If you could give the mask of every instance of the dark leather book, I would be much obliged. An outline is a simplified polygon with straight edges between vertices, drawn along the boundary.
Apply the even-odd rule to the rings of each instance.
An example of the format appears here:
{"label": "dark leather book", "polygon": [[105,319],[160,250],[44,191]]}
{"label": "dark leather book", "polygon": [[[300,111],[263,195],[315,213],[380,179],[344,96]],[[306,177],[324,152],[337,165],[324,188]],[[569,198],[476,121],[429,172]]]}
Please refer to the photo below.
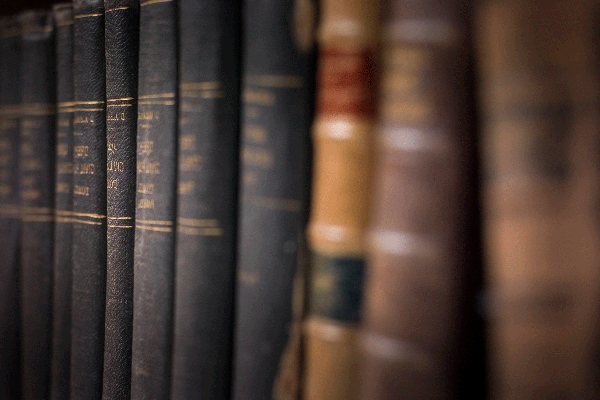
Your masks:
{"label": "dark leather book", "polygon": [[307,234],[311,257],[308,298],[308,317],[305,324],[306,344],[305,371],[305,398],[309,400],[340,400],[354,398],[356,394],[358,356],[357,341],[361,302],[365,248],[365,237],[371,193],[371,180],[373,161],[373,135],[375,119],[375,93],[377,78],[377,63],[379,0],[349,0],[342,3],[335,0],[323,0],[321,4],[316,90],[317,103],[312,135],[314,152],[310,218]]}
{"label": "dark leather book", "polygon": [[19,15],[22,46],[20,72],[20,86],[22,114],[20,121],[20,157],[19,161],[20,199],[23,207],[22,218],[21,252],[22,336],[22,399],[40,399],[49,397],[52,317],[53,252],[54,161],[56,89],[54,31],[52,14],[44,11],[29,11]]}
{"label": "dark leather book", "polygon": [[103,369],[107,241],[106,218],[106,140],[104,7],[102,0],[75,0],[73,4],[74,22],[74,95],[73,156],[73,259],[71,378],[71,400],[100,398],[102,391],[102,377]]}
{"label": "dark leather book", "polygon": [[139,37],[139,0],[105,0],[105,24],[107,120],[106,124],[107,146],[107,271],[104,363],[103,386],[103,399],[129,399],[131,384],[131,358],[133,319],[133,271],[136,164],[137,109]]}
{"label": "dark leather book", "polygon": [[475,127],[472,123],[473,99],[469,79],[469,18],[472,5],[465,1],[390,0],[383,11],[379,116],[375,137],[373,195],[366,247],[366,263],[362,318],[358,347],[360,384],[357,399],[460,399],[464,384],[469,385],[474,398],[483,398],[480,376],[472,375],[470,380],[462,383],[463,359],[471,349],[460,347],[474,327],[475,292],[470,282],[481,267],[476,257],[477,229],[470,217],[478,212],[475,200]]}
{"label": "dark leather book", "polygon": [[175,227],[175,202],[177,159],[177,1],[144,0],[140,5],[140,45],[138,85],[137,174],[134,270],[134,302],[131,398],[136,399],[164,399],[170,396],[172,341]]}
{"label": "dark leather book", "polygon": [[0,361],[0,399],[18,399],[20,395],[20,340],[19,335],[20,317],[19,294],[19,239],[20,229],[19,204],[19,162],[20,73],[21,41],[17,20],[10,17],[0,18],[0,192]]}
{"label": "dark leather book", "polygon": [[284,398],[292,398],[297,395],[299,383],[298,346],[300,342],[296,321],[292,319],[294,278],[301,270],[298,262],[307,218],[309,133],[312,104],[312,64],[314,4],[310,1],[291,1],[260,0],[245,3],[243,11],[243,44],[241,124],[239,226],[237,273],[233,398],[238,400]]}
{"label": "dark leather book", "polygon": [[600,235],[598,214],[600,167],[596,143],[599,139],[600,115],[599,25],[598,2],[593,0],[519,1],[490,0],[478,3],[476,31],[482,112],[481,147],[483,169],[482,198],[487,291],[485,308],[489,323],[489,344],[492,399],[592,399],[598,397],[598,337],[600,318]]}
{"label": "dark leather book", "polygon": [[230,394],[233,309],[233,295],[235,280],[235,252],[236,242],[239,91],[239,50],[240,2],[181,0],[179,4],[179,128],[175,282],[174,342],[172,376],[172,399],[228,399]]}
{"label": "dark leather book", "polygon": [[54,5],[53,10],[55,22],[56,45],[57,103],[55,166],[55,204],[54,251],[53,309],[51,398],[56,400],[69,398],[70,389],[71,325],[72,277],[72,251],[73,223],[70,216],[73,210],[73,116],[74,112],[73,65],[73,12],[71,2]]}

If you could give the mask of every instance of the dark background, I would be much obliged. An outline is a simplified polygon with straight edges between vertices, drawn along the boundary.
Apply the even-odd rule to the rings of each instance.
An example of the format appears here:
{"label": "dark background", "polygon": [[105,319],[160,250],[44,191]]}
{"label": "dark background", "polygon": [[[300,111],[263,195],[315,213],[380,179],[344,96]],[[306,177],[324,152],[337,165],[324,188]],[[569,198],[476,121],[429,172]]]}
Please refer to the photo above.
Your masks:
{"label": "dark background", "polygon": [[4,0],[0,0],[0,15],[11,15],[29,9],[50,9],[52,5],[57,3],[66,2],[65,0]]}

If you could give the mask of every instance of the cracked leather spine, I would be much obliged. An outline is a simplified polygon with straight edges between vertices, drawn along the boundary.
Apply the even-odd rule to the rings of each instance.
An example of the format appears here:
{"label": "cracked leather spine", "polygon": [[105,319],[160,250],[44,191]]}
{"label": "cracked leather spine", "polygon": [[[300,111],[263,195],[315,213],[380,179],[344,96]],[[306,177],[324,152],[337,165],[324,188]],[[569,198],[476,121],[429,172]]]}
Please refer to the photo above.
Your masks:
{"label": "cracked leather spine", "polygon": [[102,0],[75,0],[73,4],[74,20],[74,90],[73,159],[73,212],[71,216],[74,229],[73,246],[72,339],[71,366],[71,399],[101,398],[102,386],[104,339],[107,242],[106,219],[106,118],[104,9]]}
{"label": "cracked leather spine", "polygon": [[20,184],[20,197],[23,208],[22,217],[21,255],[22,333],[22,399],[46,399],[49,395],[52,320],[53,238],[55,106],[55,72],[54,31],[52,14],[44,11],[29,11],[17,16],[20,23],[22,45],[21,60],[21,107],[20,132],[21,140],[19,152]]}
{"label": "cracked leather spine", "polygon": [[131,398],[136,399],[161,399],[170,397],[172,339],[175,229],[175,199],[177,161],[177,1],[147,1],[140,2],[140,43],[138,97],[137,160],[135,243],[134,262],[134,302]]}
{"label": "cracked leather spine", "polygon": [[240,163],[239,228],[236,293],[236,314],[234,340],[233,399],[270,399],[289,382],[289,388],[292,393],[298,389],[297,351],[293,350],[299,339],[293,317],[293,294],[294,280],[299,272],[299,251],[302,247],[308,207],[308,196],[310,125],[312,105],[312,64],[314,3],[310,1],[288,1],[261,0],[245,3],[243,11],[243,42]]}
{"label": "cracked leather spine", "polygon": [[5,17],[0,22],[0,95],[0,324],[3,328],[0,332],[0,365],[0,398],[18,399],[20,391],[20,342],[19,259],[19,237],[21,224],[19,214],[19,174],[18,163],[19,149],[20,63],[21,40],[17,21],[11,17]]}
{"label": "cracked leather spine", "polygon": [[56,159],[55,172],[55,201],[54,252],[53,310],[52,355],[50,397],[55,400],[69,398],[70,386],[71,313],[72,275],[72,244],[73,226],[68,214],[72,213],[73,163],[73,101],[74,97],[73,80],[73,18],[72,5],[68,3],[54,5],[53,12],[55,21],[56,41],[57,117],[56,121],[55,154]]}
{"label": "cracked leather spine", "polygon": [[180,103],[179,122],[176,254],[176,267],[172,393],[172,399],[227,399],[230,393],[233,308],[233,291],[235,280],[235,247],[237,207],[237,188],[239,97],[239,25],[240,1],[205,1],[185,0],[179,2],[180,30],[179,69],[180,73],[179,92]]}
{"label": "cracked leather spine", "polygon": [[131,391],[131,355],[133,320],[133,273],[136,161],[137,112],[139,34],[139,0],[105,0],[106,83],[107,111],[106,127],[107,133],[107,265],[103,393],[103,399],[129,399]]}

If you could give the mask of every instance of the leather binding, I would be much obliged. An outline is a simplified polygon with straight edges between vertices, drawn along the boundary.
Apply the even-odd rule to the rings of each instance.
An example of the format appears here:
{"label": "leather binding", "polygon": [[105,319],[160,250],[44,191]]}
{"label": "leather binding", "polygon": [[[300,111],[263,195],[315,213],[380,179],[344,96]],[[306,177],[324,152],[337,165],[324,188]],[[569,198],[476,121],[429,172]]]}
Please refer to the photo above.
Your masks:
{"label": "leather binding", "polygon": [[133,273],[136,159],[137,111],[139,32],[139,0],[105,0],[106,79],[107,107],[107,271],[103,392],[103,399],[126,399],[130,398],[131,378],[131,354],[133,322]]}
{"label": "leather binding", "polygon": [[56,86],[53,18],[51,13],[43,11],[29,11],[18,15],[22,45],[20,70],[21,106],[19,163],[20,173],[20,198],[23,209],[22,218],[21,253],[22,335],[22,399],[40,399],[49,397],[52,318],[53,245],[54,161]]}
{"label": "leather binding", "polygon": [[361,329],[359,343],[360,399],[393,398],[427,399],[458,399],[465,385],[479,398],[483,398],[480,381],[473,379],[461,382],[461,374],[467,363],[462,361],[463,355],[469,355],[469,348],[460,348],[474,326],[474,291],[470,283],[480,267],[475,257],[478,233],[470,215],[478,213],[475,198],[475,136],[470,117],[474,114],[470,89],[468,26],[471,5],[464,1],[403,0],[388,2],[382,27],[381,78],[378,126],[375,135],[375,152],[376,166],[373,179],[373,199],[366,243],[367,252]]}
{"label": "leather binding", "polygon": [[74,93],[73,158],[73,212],[71,216],[74,229],[73,246],[72,337],[71,362],[71,400],[101,398],[102,384],[104,341],[107,240],[106,219],[106,138],[104,9],[102,0],[75,0],[73,4],[74,20]]}
{"label": "leather binding", "polygon": [[298,391],[300,375],[298,360],[300,339],[296,327],[298,323],[293,317],[294,278],[302,271],[299,261],[307,217],[309,165],[309,139],[312,105],[312,84],[314,5],[312,1],[288,1],[263,0],[245,3],[243,14],[243,44],[240,167],[240,186],[235,335],[232,397],[237,400],[283,398],[294,398]]}
{"label": "leather binding", "polygon": [[483,115],[482,135],[484,235],[487,286],[486,309],[489,321],[489,344],[492,396],[497,399],[596,399],[598,391],[597,360],[600,289],[598,205],[600,168],[597,149],[599,116],[598,25],[598,10],[596,1],[534,1],[526,3],[496,0],[479,3],[476,31]]}
{"label": "leather binding", "polygon": [[134,306],[131,397],[135,399],[164,399],[170,396],[172,341],[174,268],[175,206],[177,143],[177,1],[166,1],[145,0],[140,3],[140,37],[137,150],[137,181],[134,268]]}
{"label": "leather binding", "polygon": [[180,100],[179,115],[178,178],[176,239],[174,337],[171,399],[209,399],[220,400],[229,398],[231,383],[231,368],[233,309],[233,295],[235,280],[235,265],[237,204],[239,101],[239,50],[240,2],[181,0],[179,4],[179,96]]}
{"label": "leather binding", "polygon": [[21,42],[18,24],[13,17],[5,17],[0,20],[0,90],[0,361],[0,399],[18,399],[20,392],[20,338],[19,334],[20,318],[19,291],[19,239],[20,229],[19,206],[19,152],[20,82],[20,60]]}
{"label": "leather binding", "polygon": [[[375,111],[376,54],[378,39],[379,2],[375,0],[353,0],[344,2],[326,1],[321,3],[321,18],[318,32],[319,52],[317,64],[317,104],[312,136],[314,145],[312,200],[308,234],[308,242],[311,253],[309,288],[308,317],[305,324],[306,344],[305,399],[346,399],[355,397],[357,377],[357,358],[356,343],[360,309],[365,245],[364,235],[368,218],[368,207],[371,193],[372,141]],[[347,26],[353,29],[340,28]]]}
{"label": "leather binding", "polygon": [[73,116],[74,112],[73,61],[73,12],[71,3],[61,3],[53,7],[56,37],[57,109],[55,148],[55,192],[54,260],[52,352],[50,398],[56,400],[68,398],[70,391],[71,324],[72,278],[72,248],[73,226],[70,216],[73,210]]}

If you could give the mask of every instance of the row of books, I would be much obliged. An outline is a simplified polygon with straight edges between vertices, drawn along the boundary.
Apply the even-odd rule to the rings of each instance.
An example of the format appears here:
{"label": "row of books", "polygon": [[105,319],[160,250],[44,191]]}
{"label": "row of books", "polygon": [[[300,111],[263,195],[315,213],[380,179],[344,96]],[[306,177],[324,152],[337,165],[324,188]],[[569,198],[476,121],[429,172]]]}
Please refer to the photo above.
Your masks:
{"label": "row of books", "polygon": [[0,399],[141,399],[330,400],[498,398],[505,399],[594,399],[599,388],[600,232],[597,209],[600,198],[600,59],[598,51],[600,0],[323,0],[317,5],[311,0],[74,0],[46,10],[28,11],[0,19]]}

